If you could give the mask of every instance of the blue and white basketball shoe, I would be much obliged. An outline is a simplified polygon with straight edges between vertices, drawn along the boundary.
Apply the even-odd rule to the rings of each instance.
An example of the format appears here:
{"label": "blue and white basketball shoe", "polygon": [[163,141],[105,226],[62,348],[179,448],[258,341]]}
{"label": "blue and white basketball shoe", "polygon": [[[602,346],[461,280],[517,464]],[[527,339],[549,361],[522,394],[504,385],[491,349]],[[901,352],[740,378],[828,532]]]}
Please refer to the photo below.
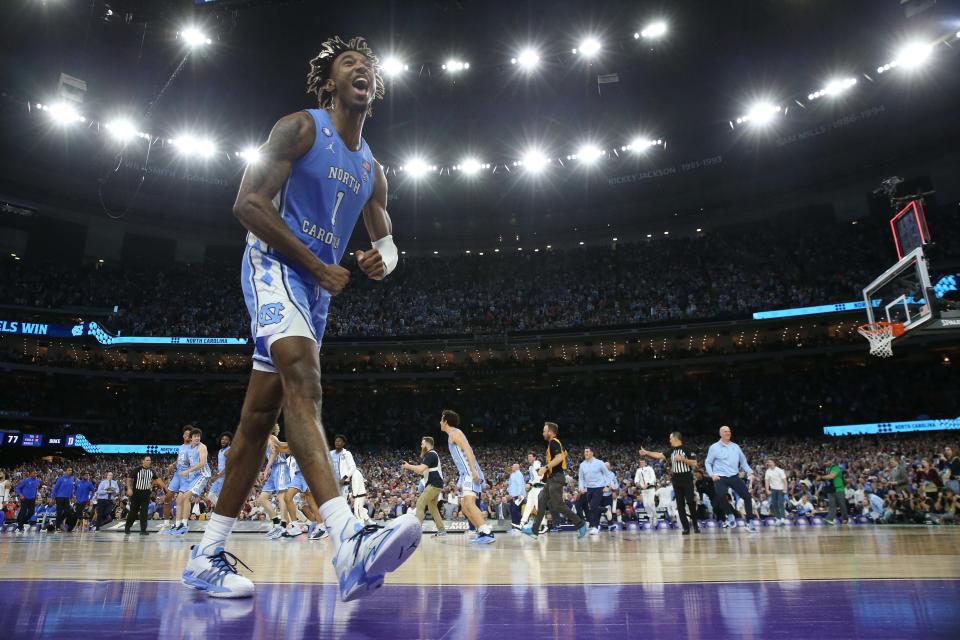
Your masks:
{"label": "blue and white basketball shoe", "polygon": [[333,564],[337,574],[342,601],[347,602],[373,592],[383,585],[385,574],[398,568],[414,553],[421,541],[421,524],[414,514],[408,513],[393,520],[387,526],[373,525],[362,526],[357,520],[343,532],[339,547],[333,558]]}
{"label": "blue and white basketball shoe", "polygon": [[221,547],[216,548],[214,555],[208,556],[201,553],[200,545],[193,545],[191,557],[182,575],[182,582],[186,587],[206,592],[210,597],[227,598],[241,598],[253,596],[254,590],[254,585],[249,579],[239,574],[235,565],[240,564],[248,569],[250,568],[232,554],[227,552]]}

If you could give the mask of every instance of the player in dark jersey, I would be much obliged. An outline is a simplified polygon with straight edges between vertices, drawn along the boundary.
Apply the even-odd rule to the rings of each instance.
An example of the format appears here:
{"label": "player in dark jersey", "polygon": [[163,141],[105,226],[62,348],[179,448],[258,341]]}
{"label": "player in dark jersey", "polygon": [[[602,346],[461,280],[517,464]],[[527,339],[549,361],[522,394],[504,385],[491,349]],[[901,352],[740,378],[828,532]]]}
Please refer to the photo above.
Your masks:
{"label": "player in dark jersey", "polygon": [[360,133],[374,100],[383,96],[378,60],[362,37],[344,41],[336,36],[325,41],[318,56],[312,60],[307,86],[321,106],[280,118],[260,152],[262,160],[247,167],[232,211],[248,232],[241,278],[254,340],[254,362],[220,497],[202,540],[194,549],[182,577],[183,584],[217,597],[252,597],[253,583],[236,571],[234,556],[225,551],[227,539],[242,506],[253,486],[271,430],[282,408],[288,443],[318,507],[319,515],[334,544],[333,560],[343,601],[359,597],[382,586],[385,574],[399,567],[419,546],[422,527],[414,514],[406,514],[384,527],[362,525],[353,515],[335,477],[320,416],[321,388],[319,352],[331,296],[341,293],[351,275],[339,262],[361,213],[374,248],[354,254],[360,270],[372,280],[383,280],[397,265],[398,255],[387,210],[387,181],[382,167],[376,162]]}

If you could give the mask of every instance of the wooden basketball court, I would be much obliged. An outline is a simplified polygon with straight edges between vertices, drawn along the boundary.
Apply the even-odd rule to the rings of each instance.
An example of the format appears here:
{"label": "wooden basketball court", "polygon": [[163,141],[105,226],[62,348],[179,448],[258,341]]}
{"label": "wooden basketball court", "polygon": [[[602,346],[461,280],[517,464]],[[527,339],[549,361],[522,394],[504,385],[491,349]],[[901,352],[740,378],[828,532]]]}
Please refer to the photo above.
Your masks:
{"label": "wooden basketball court", "polygon": [[195,638],[245,637],[294,638],[502,638],[506,635],[528,638],[657,637],[909,637],[956,637],[960,624],[960,529],[949,527],[878,527],[866,526],[764,528],[758,533],[709,529],[699,536],[681,537],[677,531],[622,531],[579,540],[571,533],[551,534],[536,540],[519,535],[498,535],[495,545],[473,546],[463,534],[437,539],[425,535],[417,553],[373,596],[346,604],[339,602],[329,541],[307,541],[306,536],[270,542],[257,534],[235,534],[230,549],[251,567],[258,593],[246,601],[217,601],[181,586],[179,577],[197,533],[184,538],[127,536],[115,532],[6,535],[0,536],[0,635],[7,638],[70,634],[96,637],[105,630],[128,630],[132,637]]}

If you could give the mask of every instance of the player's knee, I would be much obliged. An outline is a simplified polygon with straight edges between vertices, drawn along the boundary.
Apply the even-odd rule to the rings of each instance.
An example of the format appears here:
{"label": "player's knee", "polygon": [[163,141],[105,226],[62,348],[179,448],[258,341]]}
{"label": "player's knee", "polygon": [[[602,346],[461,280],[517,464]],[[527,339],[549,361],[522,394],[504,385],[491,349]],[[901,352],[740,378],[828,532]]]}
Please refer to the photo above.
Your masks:
{"label": "player's knee", "polygon": [[322,392],[320,374],[319,370],[307,362],[297,362],[282,372],[281,376],[283,381],[284,395],[285,402],[293,396],[306,399],[319,401]]}

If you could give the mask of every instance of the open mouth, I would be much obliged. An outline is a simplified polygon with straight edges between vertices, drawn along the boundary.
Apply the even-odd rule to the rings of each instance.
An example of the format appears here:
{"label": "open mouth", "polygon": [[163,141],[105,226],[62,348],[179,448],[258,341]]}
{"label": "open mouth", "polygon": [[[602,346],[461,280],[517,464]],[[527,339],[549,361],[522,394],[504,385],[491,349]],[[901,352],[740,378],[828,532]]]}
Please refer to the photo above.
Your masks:
{"label": "open mouth", "polygon": [[358,77],[353,80],[352,86],[359,91],[364,92],[368,91],[369,85],[369,81],[364,77]]}

